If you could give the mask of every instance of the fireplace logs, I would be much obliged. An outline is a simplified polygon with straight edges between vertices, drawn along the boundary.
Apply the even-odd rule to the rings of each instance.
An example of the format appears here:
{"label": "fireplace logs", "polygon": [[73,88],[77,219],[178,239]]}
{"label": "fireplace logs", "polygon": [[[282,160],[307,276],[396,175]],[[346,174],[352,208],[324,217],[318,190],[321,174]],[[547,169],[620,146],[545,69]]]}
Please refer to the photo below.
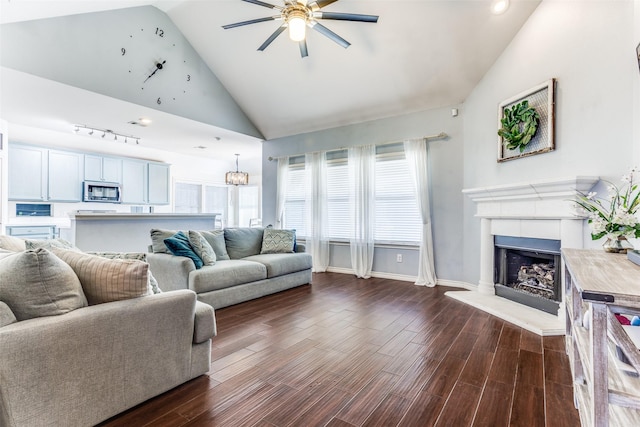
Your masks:
{"label": "fireplace logs", "polygon": [[546,298],[555,300],[555,267],[553,263],[536,263],[538,264],[526,265],[521,265],[517,275],[517,282],[507,285],[513,288]]}

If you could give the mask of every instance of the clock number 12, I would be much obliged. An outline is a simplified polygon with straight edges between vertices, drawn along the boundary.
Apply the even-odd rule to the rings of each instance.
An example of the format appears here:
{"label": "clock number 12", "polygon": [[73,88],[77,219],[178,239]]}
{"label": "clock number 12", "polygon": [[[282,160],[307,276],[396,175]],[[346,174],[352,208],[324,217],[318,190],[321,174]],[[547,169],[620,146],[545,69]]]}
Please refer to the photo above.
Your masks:
{"label": "clock number 12", "polygon": [[157,27],[156,30],[155,34],[159,36],[160,37],[164,37],[164,30]]}

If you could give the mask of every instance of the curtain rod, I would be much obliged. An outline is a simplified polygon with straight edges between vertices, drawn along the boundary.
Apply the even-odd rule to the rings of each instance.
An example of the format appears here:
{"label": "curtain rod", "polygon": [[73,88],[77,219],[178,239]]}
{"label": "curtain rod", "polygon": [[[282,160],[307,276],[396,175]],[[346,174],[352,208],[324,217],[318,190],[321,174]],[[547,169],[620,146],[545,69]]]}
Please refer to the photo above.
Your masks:
{"label": "curtain rod", "polygon": [[[444,132],[439,132],[441,133],[425,136],[421,138],[425,140],[443,139],[449,136]],[[414,138],[407,138],[404,140],[398,141],[394,141],[375,144],[376,146],[396,144],[404,142],[405,140],[416,139]],[[325,151],[335,151],[344,150],[350,147],[341,147],[339,148],[331,149]],[[279,159],[276,156],[275,158],[270,156],[267,160],[271,161]],[[305,154],[297,154],[293,156],[300,156]]]}

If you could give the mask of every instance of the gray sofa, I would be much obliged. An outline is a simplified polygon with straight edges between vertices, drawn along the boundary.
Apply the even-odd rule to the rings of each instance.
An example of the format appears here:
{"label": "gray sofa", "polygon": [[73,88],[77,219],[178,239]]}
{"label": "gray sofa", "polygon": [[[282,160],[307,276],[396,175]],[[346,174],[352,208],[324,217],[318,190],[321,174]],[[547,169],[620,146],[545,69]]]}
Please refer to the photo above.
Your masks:
{"label": "gray sofa", "polygon": [[211,339],[216,333],[214,311],[211,306],[197,301],[195,293],[188,290],[154,293],[146,263],[136,259],[110,259],[58,247],[53,241],[47,248],[25,249],[25,242],[13,241],[14,247],[2,246],[4,236],[0,236],[0,427],[74,426],[92,426],[155,396],[209,371],[211,358]]}
{"label": "gray sofa", "polygon": [[169,254],[158,240],[174,231],[164,231],[154,240],[153,230],[151,248],[155,253],[147,253],[147,259],[161,289],[165,290],[178,289],[189,289],[196,292],[198,300],[208,304],[217,309],[246,301],[295,287],[311,283],[312,275],[311,271],[312,263],[311,255],[306,253],[304,245],[294,245],[294,252],[278,253],[264,253],[263,240],[264,228],[230,228],[226,229],[203,233],[215,251],[217,259],[214,265],[207,265],[197,269],[191,258]]}

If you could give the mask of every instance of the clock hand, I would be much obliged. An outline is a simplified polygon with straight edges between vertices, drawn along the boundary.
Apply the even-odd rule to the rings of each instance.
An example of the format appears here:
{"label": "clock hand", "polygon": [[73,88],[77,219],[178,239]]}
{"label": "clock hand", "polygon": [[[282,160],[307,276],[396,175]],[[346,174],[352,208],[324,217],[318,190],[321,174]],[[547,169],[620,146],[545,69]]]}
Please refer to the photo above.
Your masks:
{"label": "clock hand", "polygon": [[148,80],[159,70],[163,69],[163,65],[167,62],[166,61],[165,59],[162,63],[156,63],[156,69],[147,77],[143,83],[144,83]]}

